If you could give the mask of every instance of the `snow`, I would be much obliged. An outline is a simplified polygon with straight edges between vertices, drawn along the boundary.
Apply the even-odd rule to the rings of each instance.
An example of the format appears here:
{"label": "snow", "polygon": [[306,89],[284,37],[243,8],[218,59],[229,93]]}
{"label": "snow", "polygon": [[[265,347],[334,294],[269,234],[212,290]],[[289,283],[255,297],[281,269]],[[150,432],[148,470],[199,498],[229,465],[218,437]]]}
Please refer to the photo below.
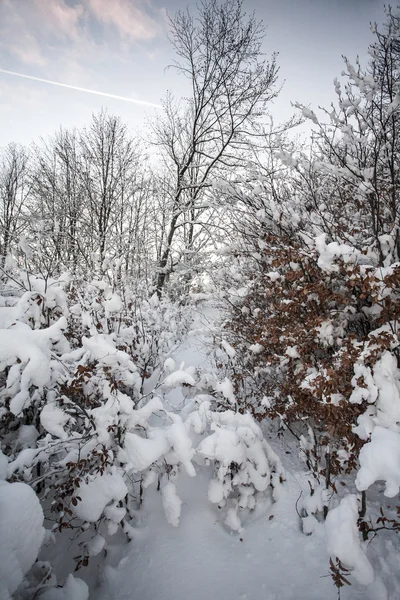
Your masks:
{"label": "snow", "polygon": [[236,351],[226,340],[222,340],[221,343],[221,345],[222,347],[230,358],[234,358],[236,355]]}
{"label": "snow", "polygon": [[61,439],[66,439],[68,436],[63,427],[71,418],[57,405],[53,402],[48,402],[43,408],[40,415],[40,421],[43,428],[52,435]]}
{"label": "snow", "polygon": [[167,522],[176,527],[179,525],[179,521],[181,512],[182,501],[177,494],[175,482],[174,484],[172,481],[167,481],[161,485],[161,494],[162,502]]}
{"label": "snow", "polygon": [[88,476],[88,483],[82,482],[79,486],[75,495],[81,498],[72,508],[75,515],[84,521],[91,522],[98,521],[107,505],[111,502],[117,502],[123,499],[128,492],[126,485],[120,473],[113,467],[111,471],[102,475]]}
{"label": "snow", "polygon": [[208,477],[202,470],[194,480],[182,475],[177,484],[177,492],[184,506],[178,527],[172,527],[166,521],[159,494],[155,488],[150,488],[146,496],[146,503],[149,519],[147,523],[135,528],[135,538],[126,548],[123,556],[116,565],[105,568],[102,586],[93,592],[95,600],[132,600],[132,593],[141,600],[205,600],[209,598],[215,600],[245,600],[322,600],[334,600],[338,597],[329,577],[321,577],[327,573],[328,556],[323,539],[305,536],[300,530],[299,520],[292,501],[300,494],[297,480],[290,477],[279,501],[274,504],[266,500],[265,505],[244,523],[241,533],[228,533],[237,525],[234,509],[230,513],[229,529],[224,525],[225,517],[217,506],[207,502]]}
{"label": "snow", "polygon": [[104,301],[104,304],[106,316],[108,316],[114,313],[120,313],[123,309],[123,304],[122,300],[118,294],[114,293],[108,293]]}
{"label": "snow", "polygon": [[[136,471],[143,471],[149,467],[153,463],[160,459],[170,449],[170,445],[162,431],[155,430],[149,433],[149,439],[144,438],[134,433],[128,432],[125,437],[124,454],[121,454],[121,461],[128,463],[126,468]],[[126,460],[124,458],[125,454]]]}
{"label": "snow", "polygon": [[159,411],[164,410],[163,404],[160,398],[155,397],[150,399],[144,406],[133,411],[129,418],[128,423],[129,429],[139,426],[144,428],[148,428],[148,422],[151,415]]}
{"label": "snow", "polygon": [[232,382],[226,377],[223,381],[219,382],[218,381],[214,387],[214,388],[216,392],[220,392],[232,405],[236,402],[235,394],[234,394]]}
{"label": "snow", "polygon": [[326,234],[324,233],[315,238],[315,245],[319,254],[318,265],[322,270],[329,272],[337,272],[339,269],[338,265],[334,265],[335,258],[341,258],[346,262],[356,262],[358,253],[360,252],[353,247],[346,244],[340,244],[337,242],[332,242],[326,245]]}
{"label": "snow", "polygon": [[176,365],[175,361],[170,357],[166,359],[164,363],[164,370],[171,372],[175,369],[175,365]]}
{"label": "snow", "polygon": [[341,500],[339,506],[329,511],[325,524],[327,535],[328,548],[333,559],[338,558],[342,562],[343,566],[351,570],[352,574],[362,585],[370,585],[374,580],[374,571],[369,561],[366,556],[360,540],[360,537],[357,525],[358,515],[358,503],[356,495],[352,494],[347,496]]}
{"label": "snow", "polygon": [[18,323],[10,329],[1,331],[2,342],[0,346],[0,371],[9,366],[11,367],[7,380],[7,390],[12,399],[10,405],[11,412],[15,415],[19,415],[23,409],[30,405],[30,389],[31,385],[41,388],[48,384],[52,375],[52,371],[50,362],[51,354],[50,348],[52,343],[63,342],[65,350],[68,345],[62,333],[67,324],[65,317],[61,317],[55,324],[46,329],[34,330],[22,323]]}
{"label": "snow", "polygon": [[0,600],[11,600],[11,596],[16,590],[22,581],[24,576],[32,566],[38,555],[44,537],[43,518],[43,512],[36,495],[30,487],[23,483],[9,483],[3,480],[0,483]]}
{"label": "snow", "polygon": [[374,365],[374,382],[379,392],[377,407],[378,410],[377,415],[379,424],[395,431],[400,432],[400,390],[399,375],[397,367],[397,361],[394,355],[390,352],[386,351],[378,362]]}
{"label": "snow", "polygon": [[281,278],[281,276],[279,272],[277,271],[272,271],[270,272],[269,272],[265,275],[273,282],[274,282]]}
{"label": "snow", "polygon": [[236,431],[221,428],[216,426],[213,434],[201,442],[197,450],[197,452],[209,459],[216,460],[227,467],[233,462],[240,464],[246,460],[246,451],[245,447]]}
{"label": "snow", "polygon": [[97,555],[105,548],[106,542],[105,538],[102,535],[98,534],[94,536],[90,542],[87,547],[89,556],[95,556]]}
{"label": "snow", "polygon": [[323,321],[319,327],[317,327],[318,334],[318,338],[324,346],[328,346],[333,345],[334,341],[333,335],[334,331],[333,324],[329,321]]}
{"label": "snow", "polygon": [[167,376],[163,382],[163,388],[171,388],[179,386],[184,384],[191,386],[195,386],[196,383],[194,378],[191,374],[181,369],[174,372]]}
{"label": "snow", "polygon": [[8,460],[7,456],[4,455],[0,449],[0,485],[2,480],[6,479],[7,473]]}
{"label": "snow", "polygon": [[53,588],[46,591],[40,596],[40,600],[88,600],[89,596],[89,590],[87,585],[81,578],[77,578],[70,574],[67,578],[65,585],[60,588]]}
{"label": "snow", "polygon": [[394,497],[399,493],[400,481],[400,434],[380,426],[376,426],[373,430],[371,436],[371,440],[363,446],[360,452],[359,461],[361,466],[358,472],[355,482],[358,490],[362,491],[368,489],[371,485],[377,481],[384,481],[386,485],[384,493],[387,497]]}
{"label": "snow", "polygon": [[300,358],[300,356],[299,354],[296,346],[292,346],[294,347],[288,347],[286,350],[285,354],[291,358],[296,359],[296,358]]}
{"label": "snow", "polygon": [[19,448],[23,449],[30,448],[34,448],[36,444],[37,438],[39,437],[39,433],[36,428],[32,425],[21,425],[19,429],[18,436],[17,444]]}
{"label": "snow", "polygon": [[[373,600],[386,599],[383,583],[375,576],[356,525],[358,515],[357,496],[346,496],[337,507],[330,510],[326,525],[315,518],[330,501],[330,494],[323,484],[307,495],[308,481],[303,472],[295,472],[291,461],[286,473],[272,444],[266,439],[267,429],[261,427],[251,414],[237,412],[233,383],[223,372],[211,372],[206,341],[213,338],[221,341],[221,329],[206,330],[195,323],[186,341],[161,359],[157,372],[141,400],[111,388],[108,380],[102,383],[103,404],[88,411],[96,426],[96,437],[82,449],[82,457],[98,444],[110,444],[110,426],[121,423],[123,432],[116,448],[113,467],[106,467],[104,474],[85,475],[74,494],[78,504],[70,506],[75,516],[88,523],[102,522],[84,533],[85,539],[79,543],[90,560],[90,567],[78,573],[83,579],[75,578],[66,571],[58,579],[65,585],[49,588],[56,580],[47,583],[38,597],[48,600],[87,600],[89,595],[97,600],[131,600],[133,593],[142,600],[230,599],[267,600],[334,600],[337,592],[327,576],[329,552],[351,570],[355,585],[342,591],[344,600],[367,597]],[[397,429],[399,390],[397,367],[388,351],[371,370],[360,361],[354,369],[352,402],[370,402],[354,431],[367,442],[361,452],[357,486],[361,490],[380,480],[385,480],[387,496],[397,494],[400,483],[400,434]],[[74,431],[65,433],[72,418],[56,394],[47,390],[39,422],[48,435],[37,442],[39,424],[21,426],[13,444],[20,451],[9,459],[0,453],[0,478],[14,473],[27,475],[43,446],[74,440]],[[96,334],[84,339],[84,350],[71,359],[96,358],[101,366],[140,378],[138,368],[124,351],[118,349],[115,335]],[[47,332],[35,339],[36,331],[29,330],[48,361],[52,341]],[[26,363],[17,363],[8,370],[9,390],[23,391],[13,387]],[[131,482],[142,483],[140,510],[131,503]],[[235,349],[223,339],[218,350],[228,364],[236,355]],[[328,321],[321,327],[327,344],[333,331]],[[298,360],[298,347],[289,345],[286,355]],[[29,563],[19,569],[15,584],[20,585]],[[114,536],[121,522],[124,537]],[[57,329],[54,339],[62,340],[62,328]],[[0,482],[0,497],[4,486],[22,485]],[[57,376],[52,367],[46,377],[51,379]],[[120,337],[131,339],[128,327]],[[261,343],[248,351],[262,352]],[[64,362],[74,354],[68,351],[63,357]],[[368,387],[359,387],[361,377]],[[28,562],[35,561],[37,549]],[[233,405],[227,411],[225,400]]]}
{"label": "snow", "polygon": [[256,354],[257,354],[263,351],[264,347],[259,343],[257,343],[249,346],[248,350],[253,353]]}

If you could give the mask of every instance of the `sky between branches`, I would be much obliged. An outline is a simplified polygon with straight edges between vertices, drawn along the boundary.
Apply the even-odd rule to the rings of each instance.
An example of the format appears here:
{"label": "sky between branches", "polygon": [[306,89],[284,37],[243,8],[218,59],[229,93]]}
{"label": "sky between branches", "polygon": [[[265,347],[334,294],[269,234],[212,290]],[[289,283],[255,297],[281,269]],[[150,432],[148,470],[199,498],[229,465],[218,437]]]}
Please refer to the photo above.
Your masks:
{"label": "sky between branches", "polygon": [[[177,97],[184,95],[186,82],[172,71],[164,69],[174,59],[173,51],[167,39],[167,15],[188,4],[194,11],[195,3],[175,0],[0,0],[0,146],[13,141],[28,143],[50,134],[60,127],[81,126],[88,122],[92,113],[105,108],[118,115],[134,129],[142,128],[158,109],[149,104],[158,104],[169,89]],[[280,83],[286,82],[280,95],[270,108],[275,121],[287,118],[293,113],[290,102],[298,101],[315,108],[319,105],[328,106],[335,96],[332,81],[343,71],[342,53],[354,61],[357,54],[366,62],[368,45],[373,39],[369,27],[370,21],[381,23],[384,18],[382,0],[243,0],[246,12],[254,11],[268,28],[263,48],[267,56],[279,51]],[[9,71],[27,76],[23,78],[3,71]],[[64,86],[47,83],[38,79],[56,82]],[[91,94],[89,89],[103,94]]]}

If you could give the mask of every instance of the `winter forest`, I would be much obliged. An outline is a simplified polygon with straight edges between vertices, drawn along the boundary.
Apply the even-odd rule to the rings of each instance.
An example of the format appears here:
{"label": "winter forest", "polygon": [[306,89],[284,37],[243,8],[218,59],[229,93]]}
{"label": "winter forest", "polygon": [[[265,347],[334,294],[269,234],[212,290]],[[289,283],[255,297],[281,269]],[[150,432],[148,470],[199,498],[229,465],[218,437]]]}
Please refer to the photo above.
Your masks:
{"label": "winter forest", "polygon": [[[372,25],[368,62],[345,60],[332,89],[332,105],[325,107],[293,105],[293,118],[278,125],[269,118],[270,103],[280,95],[279,57],[262,55],[261,46],[265,31],[256,14],[246,14],[241,0],[203,0],[198,7],[176,12],[169,20],[169,37],[176,58],[171,67],[189,82],[190,95],[179,100],[168,94],[159,117],[150,122],[146,136],[134,138],[121,118],[103,110],[81,129],[62,129],[28,148],[14,143],[0,149],[0,600],[348,600],[397,600],[400,596],[400,341],[398,336],[400,292],[400,9],[385,8],[381,24]],[[295,131],[308,122],[311,133],[305,143]]]}

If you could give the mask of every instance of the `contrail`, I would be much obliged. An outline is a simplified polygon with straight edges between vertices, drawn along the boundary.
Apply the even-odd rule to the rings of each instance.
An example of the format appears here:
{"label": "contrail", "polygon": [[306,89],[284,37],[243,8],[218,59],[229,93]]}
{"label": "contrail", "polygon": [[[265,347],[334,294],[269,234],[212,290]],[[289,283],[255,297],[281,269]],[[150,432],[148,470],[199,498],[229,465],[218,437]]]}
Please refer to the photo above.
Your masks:
{"label": "contrail", "polygon": [[161,105],[154,103],[112,94],[94,90],[79,87],[54,81],[49,80],[37,77],[19,73],[7,70],[0,68],[0,73],[2,73],[18,77],[36,81],[48,84],[83,92],[88,93],[119,100],[130,102],[135,104],[149,106],[157,108],[162,108]]}

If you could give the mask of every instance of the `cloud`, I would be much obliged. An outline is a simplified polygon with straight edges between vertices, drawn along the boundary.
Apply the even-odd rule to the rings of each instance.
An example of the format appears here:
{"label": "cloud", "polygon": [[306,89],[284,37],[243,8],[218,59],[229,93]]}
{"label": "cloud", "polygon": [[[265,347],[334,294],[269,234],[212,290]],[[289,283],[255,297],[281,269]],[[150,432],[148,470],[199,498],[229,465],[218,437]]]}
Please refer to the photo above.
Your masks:
{"label": "cloud", "polygon": [[0,0],[0,47],[3,51],[3,56],[9,54],[25,64],[42,66],[48,62],[53,49],[59,55],[61,50],[86,50],[91,46],[105,47],[112,41],[115,47],[120,42],[124,44],[150,40],[156,36],[164,26],[163,10],[153,8],[150,0],[144,4],[141,0],[77,0],[73,2],[66,0]]}
{"label": "cloud", "polygon": [[26,19],[20,9],[24,3],[23,1],[18,5],[10,0],[3,0],[0,4],[0,46],[3,57],[6,52],[16,57],[22,62],[26,64],[43,66],[46,61],[42,53],[39,42],[26,25]]}
{"label": "cloud", "polygon": [[10,39],[6,45],[9,52],[15,55],[23,63],[31,65],[43,66],[46,64],[46,60],[42,53],[40,46],[34,36],[26,32],[17,39]]}
{"label": "cloud", "polygon": [[115,27],[121,36],[126,37],[132,40],[145,40],[153,38],[156,35],[159,28],[156,20],[148,14],[137,0],[102,0],[87,0],[87,5],[93,16],[102,23],[107,25],[109,24]]}
{"label": "cloud", "polygon": [[[143,90],[145,99],[147,95],[143,65],[149,63],[148,52],[163,42],[160,33],[165,28],[164,11],[151,5],[154,0],[0,0],[0,68],[44,80],[63,83],[62,87],[71,86],[90,91],[100,89],[108,90],[112,96],[126,96],[126,80],[133,76],[136,82],[142,82],[135,86],[136,90]],[[138,93],[136,104],[141,104],[142,93]],[[6,100],[4,94],[0,99],[0,104],[4,104]],[[0,81],[0,86],[4,86],[4,73]],[[15,83],[9,86],[20,87],[14,77]],[[39,87],[31,83],[32,89]]]}
{"label": "cloud", "polygon": [[65,0],[32,0],[41,22],[47,32],[59,37],[64,37],[73,39],[79,36],[83,27],[84,4],[77,4],[73,6],[66,4]]}

